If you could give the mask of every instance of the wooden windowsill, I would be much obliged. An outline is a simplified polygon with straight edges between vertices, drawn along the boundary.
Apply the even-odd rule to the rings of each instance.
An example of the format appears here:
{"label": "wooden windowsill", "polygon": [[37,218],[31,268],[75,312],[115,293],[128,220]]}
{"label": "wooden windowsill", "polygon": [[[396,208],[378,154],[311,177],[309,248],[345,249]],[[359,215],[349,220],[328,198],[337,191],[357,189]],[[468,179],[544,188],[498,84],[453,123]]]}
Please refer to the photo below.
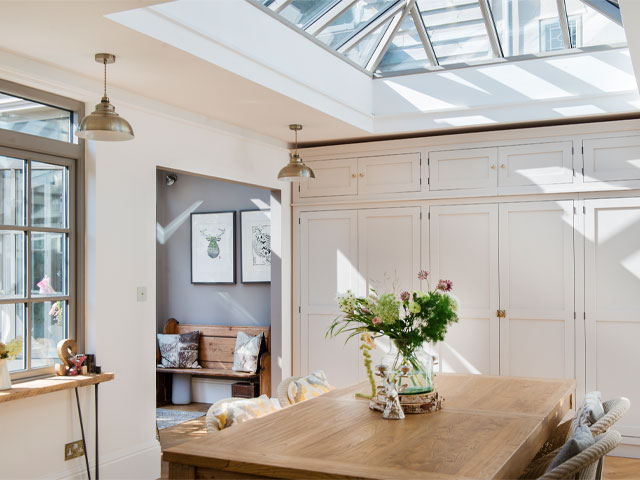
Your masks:
{"label": "wooden windowsill", "polygon": [[0,391],[0,403],[27,398],[64,390],[72,389],[76,387],[87,386],[93,385],[113,380],[115,377],[114,373],[102,373],[97,375],[75,376],[53,376],[12,385],[11,389]]}

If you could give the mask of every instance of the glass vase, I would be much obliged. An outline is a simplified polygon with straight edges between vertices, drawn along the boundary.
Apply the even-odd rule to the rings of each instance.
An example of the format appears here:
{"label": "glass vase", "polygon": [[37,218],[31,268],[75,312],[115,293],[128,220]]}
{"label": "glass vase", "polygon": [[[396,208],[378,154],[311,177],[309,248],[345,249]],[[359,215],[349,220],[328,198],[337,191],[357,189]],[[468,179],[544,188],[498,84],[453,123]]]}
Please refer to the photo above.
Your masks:
{"label": "glass vase", "polygon": [[397,341],[391,341],[391,347],[389,353],[383,358],[382,363],[387,365],[393,376],[402,376],[400,384],[402,389],[399,395],[416,395],[428,393],[434,391],[433,370],[433,358],[424,347],[419,347],[413,350],[408,350],[398,345]]}

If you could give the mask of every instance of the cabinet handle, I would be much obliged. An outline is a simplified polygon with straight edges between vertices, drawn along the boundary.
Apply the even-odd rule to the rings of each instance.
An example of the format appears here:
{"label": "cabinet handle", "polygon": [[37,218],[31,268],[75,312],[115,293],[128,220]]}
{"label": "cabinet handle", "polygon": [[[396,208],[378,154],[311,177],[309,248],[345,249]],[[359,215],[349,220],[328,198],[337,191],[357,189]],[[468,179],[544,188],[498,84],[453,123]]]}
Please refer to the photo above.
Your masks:
{"label": "cabinet handle", "polygon": [[490,167],[491,169],[495,169],[496,167],[493,163]]}
{"label": "cabinet handle", "polygon": [[499,318],[505,318],[506,316],[506,311],[504,310],[497,310],[496,315]]}
{"label": "cabinet handle", "polygon": [[501,163],[500,168],[504,169],[506,167],[504,166],[506,165],[502,164]]}
{"label": "cabinet handle", "polygon": [[363,178],[364,176],[363,172],[362,174],[361,172],[359,175],[360,178]]}

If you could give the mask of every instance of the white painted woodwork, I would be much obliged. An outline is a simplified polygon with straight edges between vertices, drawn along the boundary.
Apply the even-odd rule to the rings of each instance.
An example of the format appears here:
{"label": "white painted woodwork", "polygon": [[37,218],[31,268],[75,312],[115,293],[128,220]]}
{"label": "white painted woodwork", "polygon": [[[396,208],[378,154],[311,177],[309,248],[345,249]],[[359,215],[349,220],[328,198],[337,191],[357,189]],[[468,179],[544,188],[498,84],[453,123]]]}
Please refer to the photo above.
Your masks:
{"label": "white painted woodwork", "polygon": [[420,190],[420,153],[415,153],[367,157],[358,159],[358,193],[362,195],[383,193],[415,192]]}
{"label": "white painted woodwork", "polygon": [[[420,207],[365,209],[358,211],[358,234],[359,240],[358,257],[359,275],[364,280],[367,293],[371,287],[379,293],[417,290],[421,286],[416,274],[421,268],[421,236]],[[370,352],[375,366],[389,349],[389,341],[385,338],[380,338],[375,341],[377,348]],[[362,359],[359,360],[360,378],[365,380],[366,374]]]}
{"label": "white painted woodwork", "polygon": [[325,338],[329,324],[340,314],[336,301],[337,296],[349,290],[357,292],[361,289],[361,282],[357,271],[358,253],[358,214],[356,210],[306,212],[300,213],[300,317],[301,369],[304,374],[319,369],[323,369],[334,386],[345,386],[358,381],[358,366],[359,354],[357,342],[344,343],[345,337]]}
{"label": "white painted woodwork", "polygon": [[450,279],[453,283],[453,293],[460,301],[459,322],[449,327],[445,340],[437,345],[440,361],[440,372],[499,374],[499,323],[496,312],[499,307],[498,272],[498,206],[494,204],[478,205],[434,206],[430,207],[430,248],[431,286],[440,279]]}
{"label": "white painted woodwork", "polygon": [[640,179],[640,135],[632,136],[583,139],[583,151],[585,182],[595,182]]}
{"label": "white painted woodwork", "polygon": [[314,172],[315,178],[299,182],[300,188],[299,196],[303,198],[348,195],[356,195],[358,191],[357,173],[358,169],[358,161],[354,158],[347,159],[325,160],[309,162],[309,166]]}
{"label": "white painted woodwork", "polygon": [[476,148],[458,150],[429,152],[429,161],[430,190],[443,190],[488,188],[497,186],[497,148]]}
{"label": "white painted woodwork", "polygon": [[640,440],[640,409],[636,408],[640,403],[640,383],[638,375],[640,360],[640,198],[585,199],[585,278],[586,376],[586,391],[600,390],[604,399],[622,396],[628,397],[633,405],[630,411],[616,424],[616,428],[631,442],[638,444]]}
{"label": "white painted woodwork", "polygon": [[502,147],[498,147],[498,186],[519,186],[573,183],[573,157],[571,140],[562,142],[541,143]]}
{"label": "white painted woodwork", "polygon": [[573,201],[500,203],[499,232],[500,307],[506,313],[506,317],[500,319],[500,375],[535,377],[559,377],[574,378],[574,296]]}

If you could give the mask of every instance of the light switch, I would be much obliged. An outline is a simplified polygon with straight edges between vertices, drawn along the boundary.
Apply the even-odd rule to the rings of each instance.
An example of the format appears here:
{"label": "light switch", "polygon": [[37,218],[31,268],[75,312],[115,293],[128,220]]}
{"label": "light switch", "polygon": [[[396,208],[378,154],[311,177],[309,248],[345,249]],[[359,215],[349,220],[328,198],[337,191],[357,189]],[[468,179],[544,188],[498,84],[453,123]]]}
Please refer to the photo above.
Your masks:
{"label": "light switch", "polygon": [[137,301],[139,302],[146,301],[147,299],[147,288],[145,287],[137,287]]}

